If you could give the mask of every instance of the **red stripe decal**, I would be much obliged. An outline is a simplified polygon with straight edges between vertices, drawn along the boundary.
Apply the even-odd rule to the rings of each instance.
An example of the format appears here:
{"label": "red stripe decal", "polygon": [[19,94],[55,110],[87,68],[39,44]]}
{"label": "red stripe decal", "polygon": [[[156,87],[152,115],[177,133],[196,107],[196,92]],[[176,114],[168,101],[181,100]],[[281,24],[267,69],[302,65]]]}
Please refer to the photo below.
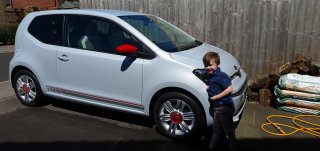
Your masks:
{"label": "red stripe decal", "polygon": [[112,102],[123,104],[125,104],[138,107],[140,108],[144,108],[145,107],[141,104],[138,104],[134,103],[121,100],[118,100],[110,98],[98,96],[90,94],[79,92],[74,91],[70,90],[68,90],[60,88],[52,87],[50,85],[50,88],[61,91],[61,92],[65,92],[75,94],[81,96],[91,97],[92,98],[99,99]]}

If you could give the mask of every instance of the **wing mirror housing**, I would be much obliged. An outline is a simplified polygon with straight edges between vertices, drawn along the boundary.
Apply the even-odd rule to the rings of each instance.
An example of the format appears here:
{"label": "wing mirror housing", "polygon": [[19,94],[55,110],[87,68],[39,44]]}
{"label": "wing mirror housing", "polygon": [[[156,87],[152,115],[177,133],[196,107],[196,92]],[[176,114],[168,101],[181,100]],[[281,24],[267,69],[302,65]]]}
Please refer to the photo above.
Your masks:
{"label": "wing mirror housing", "polygon": [[120,46],[116,47],[116,52],[117,54],[121,54],[131,56],[135,56],[135,58],[138,54],[137,53],[137,47],[134,46],[129,44],[121,44],[123,45],[118,45]]}

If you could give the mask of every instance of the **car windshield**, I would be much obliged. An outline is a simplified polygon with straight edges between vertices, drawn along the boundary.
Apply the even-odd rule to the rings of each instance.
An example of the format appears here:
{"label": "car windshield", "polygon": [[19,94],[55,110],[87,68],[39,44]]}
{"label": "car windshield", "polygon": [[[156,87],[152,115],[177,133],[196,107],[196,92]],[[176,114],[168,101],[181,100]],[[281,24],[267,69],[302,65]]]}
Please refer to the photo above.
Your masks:
{"label": "car windshield", "polygon": [[160,48],[165,51],[168,52],[177,52],[187,50],[198,46],[202,44],[202,43],[198,41],[194,38],[187,34],[182,31],[173,25],[164,20],[160,18],[155,16],[141,15],[134,15],[130,16],[121,16],[119,17],[128,23],[135,28],[150,40]]}

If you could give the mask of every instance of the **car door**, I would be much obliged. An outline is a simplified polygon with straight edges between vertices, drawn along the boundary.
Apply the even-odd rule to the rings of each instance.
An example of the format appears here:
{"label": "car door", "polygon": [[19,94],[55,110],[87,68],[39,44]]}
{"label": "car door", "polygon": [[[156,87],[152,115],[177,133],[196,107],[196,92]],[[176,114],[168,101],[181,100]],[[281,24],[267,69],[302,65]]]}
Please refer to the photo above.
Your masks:
{"label": "car door", "polygon": [[[48,15],[40,15],[34,18],[27,29],[29,34],[25,34],[28,38],[29,39],[22,42],[25,45],[16,45],[16,49],[20,50],[27,49],[29,53],[25,53],[25,55],[28,59],[22,60],[27,62],[27,64],[32,65],[33,69],[37,75],[44,89],[47,85],[54,86],[57,82],[56,59],[56,55],[58,50],[62,44],[62,35],[63,15],[50,14]],[[43,89],[45,94],[47,91]]]}
{"label": "car door", "polygon": [[106,19],[91,16],[69,15],[65,15],[65,47],[59,48],[57,55],[57,65],[59,88],[53,88],[55,91],[79,101],[90,102],[96,104],[101,104],[113,107],[142,110],[145,109],[141,103],[142,83],[142,71],[143,59],[116,54],[115,48],[120,45],[133,41],[132,37],[120,26]]}

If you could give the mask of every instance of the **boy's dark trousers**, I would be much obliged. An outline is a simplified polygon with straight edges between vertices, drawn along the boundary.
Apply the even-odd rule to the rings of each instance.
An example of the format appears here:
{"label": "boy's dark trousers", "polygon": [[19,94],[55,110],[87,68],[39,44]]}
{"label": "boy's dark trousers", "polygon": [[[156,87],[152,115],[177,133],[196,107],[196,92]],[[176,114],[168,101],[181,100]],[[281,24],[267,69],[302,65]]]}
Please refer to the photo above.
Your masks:
{"label": "boy's dark trousers", "polygon": [[213,128],[213,132],[211,142],[209,148],[212,149],[216,149],[219,138],[223,135],[225,135],[226,136],[229,143],[229,149],[231,150],[235,150],[236,148],[236,140],[233,120],[234,108],[229,107],[225,106],[220,106],[222,107],[210,107],[211,117],[212,115],[214,119]]}

